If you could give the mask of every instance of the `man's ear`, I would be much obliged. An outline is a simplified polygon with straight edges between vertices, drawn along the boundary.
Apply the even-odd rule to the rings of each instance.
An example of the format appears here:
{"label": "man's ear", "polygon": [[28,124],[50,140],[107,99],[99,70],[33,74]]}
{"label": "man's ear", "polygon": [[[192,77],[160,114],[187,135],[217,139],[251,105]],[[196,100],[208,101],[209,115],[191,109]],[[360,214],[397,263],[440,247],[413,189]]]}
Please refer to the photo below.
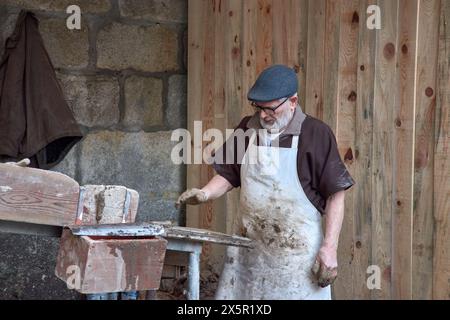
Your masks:
{"label": "man's ear", "polygon": [[294,110],[297,105],[298,99],[298,98],[297,94],[289,98],[289,100],[292,104],[291,105],[291,109]]}

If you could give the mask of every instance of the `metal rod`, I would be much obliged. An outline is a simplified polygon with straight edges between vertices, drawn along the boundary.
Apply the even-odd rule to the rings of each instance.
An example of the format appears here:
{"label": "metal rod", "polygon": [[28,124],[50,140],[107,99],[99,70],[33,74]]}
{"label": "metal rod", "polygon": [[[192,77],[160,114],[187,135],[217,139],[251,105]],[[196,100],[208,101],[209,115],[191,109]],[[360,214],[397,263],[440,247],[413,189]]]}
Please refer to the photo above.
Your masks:
{"label": "metal rod", "polygon": [[197,252],[191,252],[189,255],[189,259],[188,282],[188,288],[187,299],[190,300],[199,300],[200,282],[199,272],[200,254]]}

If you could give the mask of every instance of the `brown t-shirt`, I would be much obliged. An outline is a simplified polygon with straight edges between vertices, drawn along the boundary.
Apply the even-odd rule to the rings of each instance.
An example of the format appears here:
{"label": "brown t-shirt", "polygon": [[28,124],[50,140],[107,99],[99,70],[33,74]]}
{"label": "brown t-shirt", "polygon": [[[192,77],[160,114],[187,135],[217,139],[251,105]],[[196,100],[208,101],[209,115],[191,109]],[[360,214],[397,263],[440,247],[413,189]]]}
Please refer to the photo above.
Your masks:
{"label": "brown t-shirt", "polygon": [[[327,198],[336,192],[350,188],[354,183],[339,154],[335,137],[330,127],[321,121],[303,113],[300,107],[296,107],[293,118],[286,128],[280,135],[276,144],[281,148],[290,148],[294,134],[299,136],[297,159],[297,170],[298,178],[307,197],[320,213],[324,214]],[[216,172],[227,180],[235,187],[240,187],[241,183],[240,174],[240,166],[243,154],[237,150],[237,139],[232,135],[216,154],[213,166]],[[240,129],[247,133],[249,129],[262,129],[259,120],[259,114],[243,118],[234,132]],[[226,161],[227,150],[234,147],[234,154],[233,161]],[[247,149],[249,141],[248,136],[245,140],[245,150]],[[223,153],[223,157],[220,162],[217,155]],[[260,139],[256,139],[258,144]]]}

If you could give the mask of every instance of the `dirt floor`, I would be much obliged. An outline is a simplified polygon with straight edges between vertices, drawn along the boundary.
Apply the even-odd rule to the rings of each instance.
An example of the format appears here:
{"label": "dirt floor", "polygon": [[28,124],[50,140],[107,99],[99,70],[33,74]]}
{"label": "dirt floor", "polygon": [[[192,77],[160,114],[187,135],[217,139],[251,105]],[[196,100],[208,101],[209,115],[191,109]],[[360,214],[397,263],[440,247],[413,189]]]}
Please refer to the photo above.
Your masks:
{"label": "dirt floor", "polygon": [[[187,286],[187,273],[183,272],[179,278],[173,279],[162,279],[160,289],[156,293],[154,299],[159,300],[186,300]],[[219,276],[218,274],[211,271],[203,271],[200,277],[200,300],[210,300],[214,299],[215,292],[217,288]],[[140,297],[145,298],[145,294],[141,293]]]}

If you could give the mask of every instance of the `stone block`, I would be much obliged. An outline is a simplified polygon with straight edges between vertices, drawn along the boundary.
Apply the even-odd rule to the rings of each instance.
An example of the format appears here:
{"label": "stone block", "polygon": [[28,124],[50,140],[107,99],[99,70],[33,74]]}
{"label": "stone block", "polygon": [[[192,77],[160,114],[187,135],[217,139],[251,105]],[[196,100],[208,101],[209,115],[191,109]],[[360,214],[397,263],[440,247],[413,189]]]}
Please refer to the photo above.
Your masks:
{"label": "stone block", "polygon": [[83,68],[87,66],[89,61],[88,52],[89,52],[88,31],[88,27],[87,23],[81,23],[81,30],[71,30],[67,28],[65,18],[54,18],[50,19],[42,19],[40,22],[39,29],[44,42],[45,47],[55,68]]}
{"label": "stone block", "polygon": [[187,0],[119,0],[119,7],[121,15],[125,17],[132,18],[149,19],[158,21],[181,22],[187,22],[188,2]]}
{"label": "stone block", "polygon": [[135,76],[131,76],[125,80],[125,108],[124,125],[132,129],[142,129],[153,126],[163,125],[162,96],[163,85],[162,80],[153,78],[147,78]]}
{"label": "stone block", "polygon": [[187,81],[185,75],[174,75],[169,78],[168,105],[166,111],[166,118],[170,129],[185,128],[187,127]]}
{"label": "stone block", "polygon": [[173,71],[179,68],[177,60],[178,50],[178,41],[176,31],[167,27],[161,25],[151,26],[145,26],[129,25],[117,23],[113,23],[104,27],[99,33],[97,39],[97,67],[102,68],[120,70],[129,68],[142,71],[155,72]]}
{"label": "stone block", "polygon": [[109,0],[79,0],[75,1],[71,0],[53,0],[49,1],[37,0],[2,0],[4,4],[17,7],[30,10],[57,11],[62,11],[66,12],[67,7],[74,4],[78,5],[81,9],[81,13],[98,13],[110,11],[111,5]]}
{"label": "stone block", "polygon": [[89,127],[108,127],[118,123],[120,117],[119,104],[120,94],[119,83],[114,77],[104,76],[79,76],[58,74],[65,97],[74,114],[75,118],[79,124]]}
{"label": "stone block", "polygon": [[131,133],[102,131],[96,133],[88,134],[82,144],[80,165],[81,185],[94,184],[122,185],[135,190],[139,193],[139,208],[136,221],[161,220],[176,220],[180,212],[175,208],[174,204],[178,196],[185,189],[185,166],[172,164],[171,155],[172,147],[178,143],[170,141],[171,132],[157,132],[149,133],[143,132]]}

